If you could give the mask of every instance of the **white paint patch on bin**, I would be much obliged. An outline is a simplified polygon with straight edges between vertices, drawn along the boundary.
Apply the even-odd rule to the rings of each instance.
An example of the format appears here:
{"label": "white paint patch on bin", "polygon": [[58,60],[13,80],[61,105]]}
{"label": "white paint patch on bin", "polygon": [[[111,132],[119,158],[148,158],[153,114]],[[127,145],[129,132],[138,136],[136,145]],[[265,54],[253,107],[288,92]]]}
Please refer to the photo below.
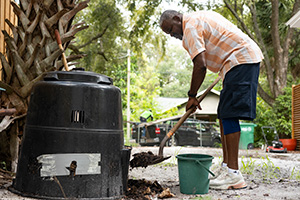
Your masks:
{"label": "white paint patch on bin", "polygon": [[82,175],[101,174],[101,166],[99,166],[99,162],[101,161],[101,154],[97,153],[69,153],[67,154],[47,154],[41,155],[37,157],[38,162],[42,164],[42,169],[41,167],[40,173],[41,177],[63,176],[67,176],[71,173],[70,172],[67,168],[68,166],[69,168],[72,161],[77,161],[76,175]]}

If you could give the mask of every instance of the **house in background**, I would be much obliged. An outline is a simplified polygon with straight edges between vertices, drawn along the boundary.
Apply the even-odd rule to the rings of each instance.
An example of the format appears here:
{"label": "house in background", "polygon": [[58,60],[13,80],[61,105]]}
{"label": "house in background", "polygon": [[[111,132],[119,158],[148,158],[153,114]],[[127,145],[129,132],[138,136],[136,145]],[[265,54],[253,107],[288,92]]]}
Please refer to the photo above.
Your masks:
{"label": "house in background", "polygon": [[293,17],[286,22],[286,25],[291,27],[292,28],[300,28],[300,11],[298,11]]}
{"label": "house in background", "polygon": [[[216,121],[217,117],[217,109],[219,102],[219,100],[220,92],[213,89],[212,89],[203,100],[200,104],[202,109],[202,110],[197,109],[196,112],[191,115],[190,118],[193,118],[208,121]],[[163,113],[175,107],[179,108],[178,109],[178,115],[182,115],[185,113],[185,109],[187,102],[188,98],[177,98],[157,97],[159,98],[155,99],[158,104],[158,108],[162,110],[162,114]],[[197,98],[201,96],[205,91],[205,90],[197,94]]]}

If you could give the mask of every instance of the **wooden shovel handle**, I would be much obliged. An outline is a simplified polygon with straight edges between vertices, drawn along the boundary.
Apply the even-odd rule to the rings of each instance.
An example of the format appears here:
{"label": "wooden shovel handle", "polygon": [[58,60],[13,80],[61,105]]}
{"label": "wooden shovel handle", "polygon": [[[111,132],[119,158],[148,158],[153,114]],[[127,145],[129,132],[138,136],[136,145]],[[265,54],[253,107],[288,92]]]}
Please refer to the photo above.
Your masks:
{"label": "wooden shovel handle", "polygon": [[[193,107],[186,111],[186,112],[180,119],[166,135],[162,141],[160,145],[159,151],[159,155],[162,156],[163,154],[163,149],[168,139],[172,137],[173,135],[187,118],[188,118],[193,111],[194,109],[194,107]],[[201,96],[197,99],[199,103],[202,101],[211,90],[218,82],[221,78],[219,75],[218,77],[205,91]]]}
{"label": "wooden shovel handle", "polygon": [[59,46],[62,45],[61,38],[59,33],[57,29],[55,31],[55,37],[57,42]]}
{"label": "wooden shovel handle", "polygon": [[[60,35],[58,30],[56,28],[55,33],[55,37],[59,47],[61,50],[64,51],[64,49],[62,45],[62,43]],[[62,55],[62,61],[64,65],[65,70],[68,71],[69,71],[67,61],[65,55],[65,53],[63,52]]]}

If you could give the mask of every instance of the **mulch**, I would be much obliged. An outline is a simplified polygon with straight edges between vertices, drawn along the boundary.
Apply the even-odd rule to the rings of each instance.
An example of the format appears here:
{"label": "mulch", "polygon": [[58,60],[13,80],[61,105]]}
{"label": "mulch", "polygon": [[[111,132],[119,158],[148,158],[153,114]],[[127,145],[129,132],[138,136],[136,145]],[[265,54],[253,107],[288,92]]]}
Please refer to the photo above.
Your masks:
{"label": "mulch", "polygon": [[9,184],[9,185],[11,184],[13,179],[14,179],[15,174],[9,171],[7,171],[3,169],[0,168],[0,188],[6,188],[5,185]]}
{"label": "mulch", "polygon": [[152,197],[157,197],[161,199],[172,197],[176,196],[175,195],[171,193],[169,188],[164,188],[156,181],[152,182],[144,179],[140,180],[136,180],[130,179],[128,181],[128,188],[125,194],[125,198],[122,199],[127,200],[131,199],[138,200],[149,200],[154,198]]}

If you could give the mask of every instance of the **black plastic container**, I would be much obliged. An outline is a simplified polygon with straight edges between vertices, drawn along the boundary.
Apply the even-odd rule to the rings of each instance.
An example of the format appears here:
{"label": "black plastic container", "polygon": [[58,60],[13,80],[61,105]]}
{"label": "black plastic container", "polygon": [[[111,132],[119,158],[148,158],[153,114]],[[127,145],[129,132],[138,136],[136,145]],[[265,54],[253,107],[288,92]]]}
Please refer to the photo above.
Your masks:
{"label": "black plastic container", "polygon": [[[120,90],[113,85],[111,78],[91,72],[79,71],[53,72],[47,74],[43,81],[39,82],[35,85],[31,96],[24,136],[21,148],[16,177],[11,190],[24,196],[52,199],[65,198],[81,198],[114,199],[119,198],[123,195],[128,173],[130,150],[124,148],[122,111]],[[73,161],[77,165],[75,173],[68,169]]]}

